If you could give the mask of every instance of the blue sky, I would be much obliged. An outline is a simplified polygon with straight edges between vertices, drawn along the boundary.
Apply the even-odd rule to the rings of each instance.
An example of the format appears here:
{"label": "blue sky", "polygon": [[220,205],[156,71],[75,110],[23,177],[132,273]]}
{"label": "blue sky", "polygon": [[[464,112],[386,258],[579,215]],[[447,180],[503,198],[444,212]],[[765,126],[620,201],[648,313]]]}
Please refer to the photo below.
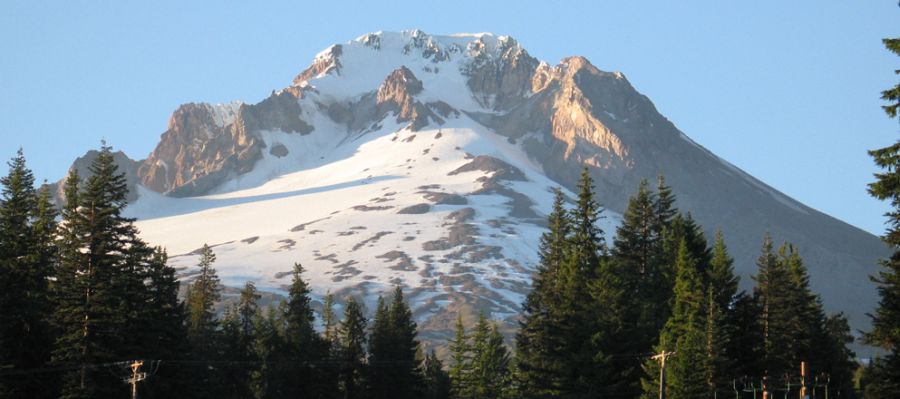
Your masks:
{"label": "blue sky", "polygon": [[603,70],[622,71],[637,89],[649,97],[657,108],[695,141],[776,188],[813,207],[879,235],[887,206],[870,198],[864,191],[875,170],[865,150],[888,145],[898,138],[898,124],[883,115],[878,93],[896,82],[900,60],[883,49],[880,38],[900,36],[900,9],[895,1],[688,1],[682,2],[602,1],[418,1],[238,2],[165,1],[145,2],[67,2],[5,1],[0,13],[0,157],[7,159],[21,146],[39,179],[61,179],[72,160],[105,139],[134,158],[143,158],[153,149],[173,110],[184,102],[260,101],[274,89],[285,87],[324,48],[372,31],[420,28],[428,33],[491,32],[515,36],[531,54],[552,64],[569,55],[584,55]]}

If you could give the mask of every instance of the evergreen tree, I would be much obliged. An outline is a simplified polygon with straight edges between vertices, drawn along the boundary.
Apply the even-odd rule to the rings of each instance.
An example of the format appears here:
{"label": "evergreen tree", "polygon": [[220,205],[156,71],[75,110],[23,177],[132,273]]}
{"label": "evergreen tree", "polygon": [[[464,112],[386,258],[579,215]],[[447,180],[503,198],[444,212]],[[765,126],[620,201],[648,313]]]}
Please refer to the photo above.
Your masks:
{"label": "evergreen tree", "polygon": [[734,274],[733,260],[728,253],[722,232],[717,231],[712,251],[712,256],[707,273],[707,285],[708,299],[706,313],[706,339],[708,370],[707,383],[711,397],[717,391],[731,386],[732,379],[738,376],[732,373],[735,365],[733,355],[729,350],[733,338],[737,333],[737,327],[734,316],[734,302],[738,294],[739,277]]}
{"label": "evergreen tree", "polygon": [[126,333],[146,321],[142,319],[146,312],[139,300],[144,297],[144,285],[140,283],[146,263],[133,248],[143,245],[138,238],[132,219],[123,216],[122,212],[126,204],[127,189],[124,174],[118,172],[110,148],[104,145],[90,167],[91,175],[79,192],[76,173],[69,180],[74,184],[67,188],[67,205],[63,213],[62,242],[60,246],[60,274],[57,281],[59,303],[55,319],[60,332],[54,350],[54,357],[57,362],[82,365],[76,373],[67,377],[62,397],[102,396],[120,394],[126,390],[113,373],[87,368],[88,364],[102,363],[135,356],[141,335]]}
{"label": "evergreen tree", "polygon": [[575,208],[571,211],[572,219],[572,233],[565,250],[565,258],[560,271],[560,283],[558,287],[560,298],[558,308],[560,335],[566,338],[561,341],[561,349],[568,359],[563,365],[563,375],[565,380],[560,384],[564,390],[564,395],[589,396],[597,390],[597,386],[605,382],[606,378],[599,374],[606,370],[606,359],[597,356],[600,349],[596,347],[594,334],[600,329],[597,322],[600,317],[600,310],[591,300],[591,287],[601,268],[602,259],[604,263],[608,253],[603,237],[603,232],[597,225],[602,209],[594,198],[593,181],[585,167],[578,184],[579,193]]}
{"label": "evergreen tree", "polygon": [[[186,333],[190,348],[191,358],[197,363],[192,369],[194,376],[194,380],[199,392],[206,392],[210,397],[223,390],[220,377],[221,367],[212,367],[209,362],[218,361],[220,357],[217,346],[219,335],[218,327],[219,323],[216,317],[214,306],[221,298],[221,287],[218,276],[213,266],[216,259],[215,254],[209,246],[204,244],[200,252],[200,259],[198,264],[199,274],[188,286],[185,299],[186,315]],[[237,315],[228,319],[228,323],[223,323],[223,333],[236,331]]]}
{"label": "evergreen tree", "polygon": [[449,371],[449,375],[451,380],[451,397],[459,399],[472,397],[469,388],[469,382],[471,374],[471,367],[469,338],[466,333],[461,314],[457,318],[455,325],[455,333],[454,337],[449,344],[450,357],[452,364]]}
{"label": "evergreen tree", "polygon": [[[687,241],[682,239],[675,262],[676,278],[674,288],[674,298],[672,315],[661,332],[656,352],[676,352],[668,361],[671,365],[668,371],[667,396],[675,399],[686,398],[698,398],[706,395],[708,391],[707,377],[708,373],[708,364],[706,346],[705,304],[708,297],[705,293],[702,274],[698,268],[697,262],[688,248]],[[658,367],[655,360],[649,360],[645,367],[648,377],[644,382],[645,397],[653,397],[658,394]]]}
{"label": "evergreen tree", "polygon": [[[145,323],[144,340],[150,359],[187,361],[189,348],[185,326],[184,304],[178,300],[179,283],[174,268],[167,266],[167,253],[162,249],[157,247],[153,251],[147,272],[147,302],[149,311],[147,317],[149,322]],[[150,384],[144,384],[145,391],[141,397],[160,398],[176,397],[188,387],[190,370],[182,364],[167,364],[166,367],[159,368]]]}
{"label": "evergreen tree", "polygon": [[323,327],[325,340],[328,341],[329,345],[336,339],[335,329],[334,306],[334,296],[330,292],[326,294],[324,299],[322,319],[323,317]]}
{"label": "evergreen tree", "polygon": [[388,398],[394,385],[393,381],[390,381],[390,369],[392,366],[392,352],[397,349],[392,347],[392,327],[388,308],[383,297],[379,296],[377,302],[376,310],[374,315],[369,342],[369,370],[370,374],[369,379],[370,397],[375,398]]}
{"label": "evergreen tree", "polygon": [[[876,362],[870,367],[872,380],[866,390],[874,394],[892,392],[900,392],[900,334],[900,139],[892,145],[869,152],[875,163],[884,172],[875,174],[876,181],[869,184],[869,193],[877,199],[890,201],[892,209],[886,213],[888,229],[881,239],[894,251],[890,258],[881,261],[882,270],[870,278],[876,283],[880,301],[872,316],[872,330],[866,334],[866,341],[870,344],[879,346],[888,352],[884,358]],[[882,99],[889,103],[882,108],[890,118],[896,118],[900,107],[900,82],[889,89],[882,91]],[[882,41],[888,50],[896,55],[900,55],[900,38],[887,38]]]}
{"label": "evergreen tree", "polygon": [[366,397],[366,329],[367,322],[360,305],[350,296],[346,302],[344,316],[338,332],[339,338],[339,348],[338,357],[340,365],[339,389],[344,399],[354,399]]}
{"label": "evergreen tree", "polygon": [[412,312],[404,298],[401,289],[398,285],[395,289],[389,310],[391,350],[391,355],[389,360],[393,362],[388,380],[394,382],[394,388],[392,394],[392,398],[416,398],[420,382],[419,376],[420,372],[417,359],[417,353],[419,349],[419,343],[417,339],[417,325],[413,319]]}
{"label": "evergreen tree", "polygon": [[470,381],[473,397],[480,398],[501,398],[506,391],[510,383],[510,358],[508,350],[503,342],[503,338],[495,324],[489,323],[482,312],[474,330],[472,346],[472,377]]}
{"label": "evergreen tree", "polygon": [[[37,368],[46,364],[50,356],[49,350],[52,337],[48,321],[51,310],[47,282],[52,270],[52,248],[48,248],[48,241],[52,242],[54,224],[52,207],[48,206],[45,197],[38,197],[33,186],[34,180],[32,173],[26,166],[24,155],[21,148],[9,164],[9,174],[1,179],[2,191],[0,198],[0,368],[22,369]],[[0,395],[11,398],[22,398],[47,397],[50,393],[44,378],[26,374],[14,378],[0,379]]]}
{"label": "evergreen tree", "polygon": [[213,266],[216,256],[210,247],[205,243],[200,252],[200,260],[198,264],[199,274],[188,287],[185,304],[187,311],[187,333],[195,358],[206,360],[213,360],[215,351],[215,344],[214,340],[218,323],[215,316],[214,306],[221,298],[221,287],[218,276]]}
{"label": "evergreen tree", "polygon": [[548,217],[549,231],[542,234],[539,249],[540,262],[532,282],[532,288],[522,306],[523,318],[516,336],[516,357],[519,367],[519,383],[524,394],[536,397],[546,397],[556,395],[560,392],[563,379],[562,373],[567,355],[559,351],[560,342],[566,338],[561,336],[558,292],[557,287],[560,282],[558,277],[565,255],[565,250],[569,233],[569,220],[565,207],[565,197],[560,189],[556,189],[553,208]]}
{"label": "evergreen tree", "polygon": [[450,378],[447,372],[443,371],[443,365],[441,361],[437,356],[434,350],[431,350],[425,358],[422,365],[423,373],[424,391],[422,397],[425,399],[450,399]]}
{"label": "evergreen tree", "polygon": [[76,170],[72,168],[65,181],[65,204],[61,212],[61,222],[59,226],[59,261],[53,295],[55,307],[53,321],[57,335],[53,348],[53,361],[58,364],[74,364],[79,366],[78,370],[63,374],[63,388],[61,394],[61,398],[86,398],[92,396],[92,390],[88,384],[87,365],[91,362],[90,355],[89,325],[85,322],[89,316],[86,311],[90,276],[87,272],[86,254],[82,250],[86,236],[84,220],[80,211],[80,188],[81,180]]}
{"label": "evergreen tree", "polygon": [[764,374],[770,378],[779,378],[790,370],[795,369],[796,354],[794,338],[796,330],[796,315],[792,313],[792,291],[793,287],[789,270],[784,262],[779,261],[773,247],[771,237],[767,234],[764,239],[762,253],[757,262],[758,268],[758,274],[754,277],[757,283],[753,293],[758,299],[761,308],[761,312],[758,318],[759,327],[762,331],[761,360],[761,367]]}
{"label": "evergreen tree", "polygon": [[295,397],[302,395],[323,396],[331,388],[326,384],[327,379],[320,370],[314,366],[326,358],[328,347],[326,341],[319,337],[314,328],[314,316],[310,301],[310,288],[301,276],[305,269],[298,263],[294,263],[293,279],[288,292],[288,298],[282,314],[285,325],[284,339],[285,351],[293,361],[289,364],[285,365],[287,377],[284,396]]}
{"label": "evergreen tree", "polygon": [[[257,310],[253,316],[253,340],[250,345],[250,357],[255,364],[250,373],[249,380],[252,397],[257,399],[289,397],[285,389],[290,379],[300,376],[284,375],[285,368],[288,364],[288,359],[284,342],[279,333],[279,321],[274,307],[268,307],[264,315],[261,310]],[[299,392],[301,396],[314,396],[314,391]]]}

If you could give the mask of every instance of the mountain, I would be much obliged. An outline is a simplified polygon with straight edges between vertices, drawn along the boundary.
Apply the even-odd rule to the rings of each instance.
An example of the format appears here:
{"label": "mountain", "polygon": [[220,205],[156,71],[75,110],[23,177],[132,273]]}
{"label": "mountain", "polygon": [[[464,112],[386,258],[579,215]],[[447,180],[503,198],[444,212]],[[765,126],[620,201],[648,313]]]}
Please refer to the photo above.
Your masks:
{"label": "mountain", "polygon": [[694,142],[657,111],[649,99],[635,90],[622,73],[601,71],[583,57],[570,57],[553,66],[532,57],[514,38],[485,33],[438,36],[417,31],[377,32],[323,50],[290,84],[259,103],[187,104],[176,109],[156,148],[143,161],[120,161],[133,183],[135,200],[128,210],[148,242],[166,246],[184,281],[196,273],[197,251],[205,242],[213,246],[218,258],[216,267],[226,284],[236,286],[253,279],[260,288],[278,293],[288,284],[292,263],[301,261],[318,299],[327,293],[360,296],[372,311],[377,296],[397,284],[406,287],[425,339],[445,339],[458,311],[470,318],[483,309],[513,328],[536,261],[537,246],[554,187],[563,186],[570,195],[581,168],[588,166],[606,210],[602,225],[610,240],[629,196],[636,191],[639,181],[664,174],[678,196],[678,208],[690,212],[707,230],[708,237],[721,228],[748,289],[764,233],[797,244],[810,269],[812,288],[823,295],[827,310],[846,312],[855,328],[864,328],[877,297],[868,279],[887,250],[877,237],[806,206],[763,183]]}

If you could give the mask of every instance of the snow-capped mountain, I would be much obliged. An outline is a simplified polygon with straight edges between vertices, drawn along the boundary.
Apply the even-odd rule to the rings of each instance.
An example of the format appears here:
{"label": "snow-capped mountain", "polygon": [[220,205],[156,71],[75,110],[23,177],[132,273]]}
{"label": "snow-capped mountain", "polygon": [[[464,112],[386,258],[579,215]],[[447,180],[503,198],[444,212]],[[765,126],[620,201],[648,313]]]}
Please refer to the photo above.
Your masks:
{"label": "snow-capped mountain", "polygon": [[217,268],[225,284],[237,286],[250,279],[263,289],[278,292],[289,283],[293,262],[303,263],[315,294],[357,295],[373,308],[376,297],[398,284],[406,287],[425,339],[444,339],[459,311],[469,317],[482,309],[513,326],[536,262],[537,246],[554,187],[572,189],[581,169],[588,165],[606,210],[602,223],[610,238],[628,199],[642,179],[655,179],[661,171],[678,194],[678,208],[692,213],[709,232],[722,229],[747,288],[764,232],[797,244],[811,271],[813,288],[824,295],[827,309],[846,311],[856,329],[868,323],[864,315],[876,302],[869,278],[886,249],[877,238],[787,197],[696,144],[657,111],[649,99],[637,92],[622,74],[600,71],[583,57],[566,58],[553,67],[532,57],[514,38],[484,33],[438,36],[416,31],[371,33],[324,50],[286,87],[257,104],[185,104],[175,111],[156,149],[143,161],[122,161],[132,180],[136,199],[128,208],[147,242],[165,246],[186,281],[196,272],[197,251],[205,242],[215,247]]}

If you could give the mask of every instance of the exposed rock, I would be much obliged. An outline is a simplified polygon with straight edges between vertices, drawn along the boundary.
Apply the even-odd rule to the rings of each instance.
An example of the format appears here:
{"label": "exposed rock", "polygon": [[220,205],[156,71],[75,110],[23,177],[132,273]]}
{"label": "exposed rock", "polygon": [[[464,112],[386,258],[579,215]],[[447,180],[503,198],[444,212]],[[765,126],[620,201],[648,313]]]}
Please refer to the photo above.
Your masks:
{"label": "exposed rock", "polygon": [[339,44],[335,44],[325,51],[319,54],[314,60],[311,66],[294,78],[293,83],[296,87],[304,84],[310,79],[334,72],[339,75],[341,66],[340,61],[340,57],[343,51],[343,46]]}
{"label": "exposed rock", "polygon": [[289,153],[288,149],[282,144],[279,143],[271,147],[269,153],[274,156],[279,157],[279,158],[287,156]]}
{"label": "exposed rock", "polygon": [[476,156],[476,157],[469,162],[447,174],[450,175],[456,175],[461,173],[479,170],[488,173],[493,173],[493,178],[500,180],[521,181],[525,181],[526,179],[523,173],[517,168],[501,160],[494,157],[484,155]]}
{"label": "exposed rock", "polygon": [[[135,201],[138,197],[136,186],[140,180],[137,173],[140,163],[131,159],[122,151],[112,152],[114,162],[118,168],[118,173],[124,173],[128,190],[128,194],[126,198],[129,202]],[[100,153],[98,150],[90,150],[82,156],[76,159],[70,167],[68,171],[76,170],[83,182],[93,175],[90,171],[90,166]],[[48,184],[47,188],[56,203],[61,207],[65,202],[65,177],[56,183]]]}
{"label": "exposed rock", "polygon": [[464,197],[458,194],[446,193],[430,191],[420,191],[426,199],[438,205],[464,205],[468,204],[468,200]]}
{"label": "exposed rock", "polygon": [[431,206],[425,203],[420,203],[422,204],[418,204],[406,207],[402,209],[397,212],[399,214],[422,214],[426,213],[430,210]]}
{"label": "exposed rock", "polygon": [[416,131],[427,125],[431,120],[443,125],[444,120],[420,102],[417,101],[412,97],[422,91],[423,87],[422,82],[407,68],[403,66],[390,74],[377,90],[376,101],[377,114],[381,117],[391,112],[395,113],[398,122],[411,121],[411,130]]}
{"label": "exposed rock", "polygon": [[532,84],[532,78],[540,61],[530,56],[512,37],[500,37],[496,49],[492,49],[483,37],[469,44],[468,55],[473,58],[464,72],[468,77],[467,84],[475,96],[484,106],[500,110],[507,110],[520,103],[523,99],[524,95],[531,92]]}

